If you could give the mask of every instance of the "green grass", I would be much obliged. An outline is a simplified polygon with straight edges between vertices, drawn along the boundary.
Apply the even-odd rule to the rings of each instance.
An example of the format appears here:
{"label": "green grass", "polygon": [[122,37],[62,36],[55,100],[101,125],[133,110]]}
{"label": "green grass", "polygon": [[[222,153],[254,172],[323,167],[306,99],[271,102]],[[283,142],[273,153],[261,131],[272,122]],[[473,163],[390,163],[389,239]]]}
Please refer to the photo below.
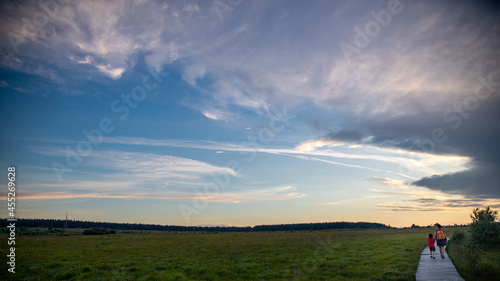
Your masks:
{"label": "green grass", "polygon": [[[424,238],[430,229],[393,229],[389,230],[358,230],[307,232],[237,233],[219,233],[215,234],[158,232],[87,236],[80,235],[60,236],[18,236],[16,243],[16,279],[21,280],[233,280],[414,280],[421,252],[428,241]],[[0,280],[5,280],[13,275],[7,272],[7,265],[3,262]],[[7,250],[6,236],[2,236],[0,248],[4,257]]]}
{"label": "green grass", "polygon": [[[448,253],[459,273],[465,280],[481,280],[485,281],[492,280],[500,280],[500,247],[496,247],[488,250],[481,250],[475,247],[469,250],[464,247],[468,247],[462,243],[453,243],[453,240],[448,247]],[[475,268],[471,267],[471,254],[476,258]]]}

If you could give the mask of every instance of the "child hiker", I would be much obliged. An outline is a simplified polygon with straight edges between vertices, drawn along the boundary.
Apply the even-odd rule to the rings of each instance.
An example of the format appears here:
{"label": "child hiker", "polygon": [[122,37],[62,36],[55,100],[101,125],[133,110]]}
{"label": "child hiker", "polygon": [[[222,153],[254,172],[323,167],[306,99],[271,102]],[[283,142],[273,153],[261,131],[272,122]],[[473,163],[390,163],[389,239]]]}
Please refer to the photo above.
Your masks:
{"label": "child hiker", "polygon": [[427,238],[429,244],[430,254],[432,259],[435,259],[435,247],[434,242],[435,244],[435,239],[433,238],[433,234],[429,234]]}

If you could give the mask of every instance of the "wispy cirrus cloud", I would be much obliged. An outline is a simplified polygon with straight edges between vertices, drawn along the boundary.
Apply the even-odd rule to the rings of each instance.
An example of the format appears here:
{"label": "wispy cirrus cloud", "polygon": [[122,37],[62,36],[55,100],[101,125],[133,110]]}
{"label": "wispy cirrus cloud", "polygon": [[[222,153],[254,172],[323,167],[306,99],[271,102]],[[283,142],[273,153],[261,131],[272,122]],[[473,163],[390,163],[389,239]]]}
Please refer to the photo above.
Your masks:
{"label": "wispy cirrus cloud", "polygon": [[[358,147],[353,147],[337,141],[330,141],[326,139],[314,140],[303,142],[296,146],[295,149],[286,148],[256,147],[249,146],[242,143],[238,144],[226,142],[206,141],[184,141],[172,139],[154,139],[123,137],[115,137],[111,138],[105,138],[103,142],[132,145],[151,146],[179,147],[218,151],[249,152],[273,154],[289,156],[311,161],[318,161],[330,164],[376,171],[386,171],[375,167],[347,162],[344,160],[352,160],[356,161],[371,160],[396,164],[398,166],[404,164],[410,166],[413,173],[422,173],[427,175],[431,175],[442,170],[441,166],[446,166],[447,171],[452,171],[454,172],[464,170],[470,158],[453,155],[433,155],[425,153],[411,152],[405,152],[398,149],[384,148],[373,146],[369,144]],[[396,171],[387,171],[408,178],[418,180],[413,176],[405,175]],[[317,158],[320,157],[326,157],[335,158],[335,160]]]}
{"label": "wispy cirrus cloud", "polygon": [[125,69],[126,68],[120,67],[113,68],[109,62],[107,65],[99,64],[94,63],[90,56],[87,55],[84,60],[78,60],[77,63],[82,64],[88,64],[92,65],[98,69],[101,72],[105,74],[111,78],[116,79],[120,78],[123,73],[124,73]]}
{"label": "wispy cirrus cloud", "polygon": [[[153,199],[162,200],[191,201],[196,200],[202,202],[234,203],[234,204],[251,202],[276,201],[287,200],[301,198],[308,195],[297,191],[294,186],[285,186],[283,187],[271,187],[254,190],[250,190],[238,192],[226,192],[224,191],[210,194],[186,191],[172,191],[168,190],[162,191],[154,191],[136,192],[117,189],[113,191],[100,189],[98,190],[89,190],[80,193],[64,191],[40,192],[23,191],[21,193],[23,200],[38,200],[61,199],[89,199],[93,198],[120,199]],[[82,185],[88,184],[85,182],[77,182],[70,185]],[[117,188],[122,182],[116,182],[114,184]]]}
{"label": "wispy cirrus cloud", "polygon": [[309,140],[301,143],[295,147],[296,150],[301,151],[307,152],[317,150],[315,149],[326,147],[330,147],[344,145],[346,144],[343,142],[339,142],[331,139],[325,138],[319,138],[321,139],[313,140]]}
{"label": "wispy cirrus cloud", "polygon": [[[208,3],[202,7],[197,4],[187,4],[181,1],[168,3],[144,2],[125,3],[120,1],[110,1],[106,2],[92,1],[85,3],[72,2],[56,3],[45,9],[36,1],[28,1],[21,3],[4,3],[2,10],[3,25],[0,29],[1,36],[0,47],[6,54],[0,54],[3,58],[0,62],[2,66],[24,73],[46,76],[47,72],[37,72],[36,68],[42,67],[60,75],[51,81],[57,85],[66,87],[62,93],[82,90],[78,81],[92,79],[93,82],[107,84],[105,80],[98,78],[102,75],[115,80],[134,68],[139,58],[143,58],[146,64],[158,71],[167,65],[191,53],[198,48],[189,46],[193,36],[198,36],[201,31],[198,26],[207,28],[207,25],[200,25],[200,19],[197,15],[204,9],[206,15]],[[36,13],[48,16],[43,24],[31,22]],[[12,59],[5,60],[10,56],[22,62],[22,67],[14,65]],[[81,67],[82,62],[94,66],[94,71]],[[190,36],[183,35],[186,30],[190,30]],[[65,75],[66,71],[72,71],[72,76]]]}
{"label": "wispy cirrus cloud", "polygon": [[369,179],[371,181],[373,181],[382,185],[388,186],[392,188],[399,189],[408,189],[409,187],[405,182],[391,178],[384,178],[378,177],[374,177]]}
{"label": "wispy cirrus cloud", "polygon": [[[271,187],[265,186],[239,191],[219,189],[218,192],[207,193],[197,190],[214,183],[211,176],[224,175],[232,177],[240,177],[241,175],[231,168],[217,166],[195,160],[167,155],[161,155],[150,153],[130,152],[111,150],[99,150],[86,155],[86,161],[83,165],[87,171],[82,173],[92,175],[92,180],[85,179],[80,176],[81,172],[67,178],[61,183],[54,183],[41,180],[36,183],[27,183],[22,194],[23,199],[57,199],[80,198],[117,198],[121,199],[134,198],[142,198],[176,200],[203,200],[209,202],[241,203],[254,201],[285,200],[299,198],[306,196],[294,186]],[[64,149],[33,148],[39,153],[49,156],[65,156],[69,152]]]}
{"label": "wispy cirrus cloud", "polygon": [[[186,158],[167,155],[163,155],[151,153],[131,152],[112,150],[102,150],[98,151],[94,151],[83,156],[87,158],[88,165],[106,168],[111,172],[114,171],[122,172],[126,174],[130,173],[139,174],[146,178],[151,177],[153,178],[158,177],[167,178],[172,177],[193,178],[197,178],[197,175],[206,175],[212,173],[224,173],[233,176],[237,176],[236,172],[230,168],[216,166],[203,162]],[[66,156],[71,154],[70,150],[58,148],[49,148],[37,147],[33,148],[37,153],[50,156]]]}

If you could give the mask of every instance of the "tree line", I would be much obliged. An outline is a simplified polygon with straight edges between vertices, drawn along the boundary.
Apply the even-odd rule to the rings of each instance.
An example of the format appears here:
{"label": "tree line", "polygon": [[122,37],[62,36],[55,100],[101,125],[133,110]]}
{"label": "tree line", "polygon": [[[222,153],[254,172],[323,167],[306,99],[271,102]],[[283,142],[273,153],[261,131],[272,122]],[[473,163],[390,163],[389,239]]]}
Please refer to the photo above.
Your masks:
{"label": "tree line", "polygon": [[[234,226],[189,226],[167,225],[132,223],[119,223],[72,220],[50,219],[40,219],[18,218],[16,225],[31,228],[66,228],[80,228],[84,229],[91,228],[102,228],[120,230],[164,231],[193,231],[216,232],[225,232],[280,231],[312,231],[334,229],[386,229],[391,227],[380,223],[360,222],[333,222],[311,223],[286,224],[268,225],[261,225],[240,227]],[[7,219],[0,219],[0,225],[2,228],[7,227],[8,223]]]}

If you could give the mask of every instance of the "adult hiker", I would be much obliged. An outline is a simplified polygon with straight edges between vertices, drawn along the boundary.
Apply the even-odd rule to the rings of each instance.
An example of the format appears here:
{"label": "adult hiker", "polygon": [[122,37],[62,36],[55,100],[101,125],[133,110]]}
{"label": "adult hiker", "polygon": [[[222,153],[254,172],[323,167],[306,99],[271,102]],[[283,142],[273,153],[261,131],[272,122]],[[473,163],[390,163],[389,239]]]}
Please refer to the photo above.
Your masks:
{"label": "adult hiker", "polygon": [[442,259],[446,258],[445,257],[444,254],[444,248],[447,244],[447,239],[445,231],[443,230],[441,225],[438,222],[437,224],[436,222],[435,227],[436,225],[435,238],[437,242],[437,245],[439,248]]}

